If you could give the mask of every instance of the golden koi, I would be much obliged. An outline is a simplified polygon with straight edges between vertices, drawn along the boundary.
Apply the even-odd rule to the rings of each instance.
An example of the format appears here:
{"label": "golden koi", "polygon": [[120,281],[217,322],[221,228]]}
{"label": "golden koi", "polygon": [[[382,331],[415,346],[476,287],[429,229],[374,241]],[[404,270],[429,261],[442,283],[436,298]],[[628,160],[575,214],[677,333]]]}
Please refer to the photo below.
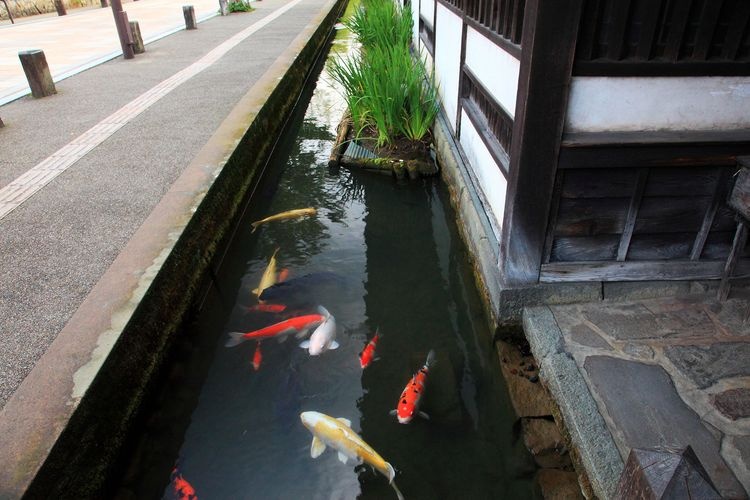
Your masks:
{"label": "golden koi", "polygon": [[280,248],[277,248],[274,252],[270,259],[267,267],[262,276],[258,287],[251,292],[259,297],[265,289],[275,284],[277,275],[276,270],[276,255]]}
{"label": "golden koi", "polygon": [[310,208],[295,209],[276,214],[257,221],[251,224],[253,233],[261,224],[269,222],[289,219],[315,215],[318,211],[314,208],[310,207]]}
{"label": "golden koi", "polygon": [[324,452],[327,445],[338,451],[338,457],[341,462],[347,463],[348,459],[353,459],[359,463],[363,462],[371,466],[386,477],[400,500],[405,500],[394,481],[395,475],[395,469],[387,462],[355,432],[351,428],[351,422],[344,418],[334,418],[319,412],[308,411],[300,414],[300,418],[303,424],[313,435],[311,450],[311,457],[316,458]]}

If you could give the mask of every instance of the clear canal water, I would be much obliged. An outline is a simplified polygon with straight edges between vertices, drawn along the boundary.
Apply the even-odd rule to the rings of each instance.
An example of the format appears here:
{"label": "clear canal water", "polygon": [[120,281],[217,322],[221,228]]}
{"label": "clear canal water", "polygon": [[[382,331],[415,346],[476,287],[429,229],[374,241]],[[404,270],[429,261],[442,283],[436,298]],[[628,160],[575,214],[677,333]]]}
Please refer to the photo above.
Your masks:
{"label": "clear canal water", "polygon": [[[114,498],[187,498],[191,487],[200,499],[322,499],[397,498],[386,479],[367,466],[341,462],[330,448],[315,460],[309,455],[312,436],[299,420],[302,411],[315,411],[351,420],[353,429],[397,470],[396,483],[407,499],[520,499],[537,497],[532,480],[535,467],[513,427],[514,418],[467,257],[446,192],[438,179],[400,182],[386,176],[329,169],[327,163],[343,104],[324,68],[317,81],[308,87],[224,258],[215,271],[215,282],[186,334],[177,343],[164,382],[113,488]],[[256,342],[225,348],[229,332],[254,330],[282,320],[286,315],[251,310],[258,300],[252,291],[257,286],[272,254],[277,249],[278,268],[288,270],[288,281],[319,272],[293,306],[301,315],[323,304],[337,319],[339,348],[312,358],[293,336],[281,344],[271,338],[261,344],[262,359],[258,371],[252,368]],[[421,367],[430,349],[436,350],[437,362],[430,371],[421,408],[431,417],[400,425],[390,413],[411,376]],[[302,207],[317,207],[315,217],[268,223],[252,233],[249,223],[275,213]],[[375,362],[362,370],[358,355],[377,329],[380,333]],[[333,41],[332,54],[350,50],[346,34]]]}

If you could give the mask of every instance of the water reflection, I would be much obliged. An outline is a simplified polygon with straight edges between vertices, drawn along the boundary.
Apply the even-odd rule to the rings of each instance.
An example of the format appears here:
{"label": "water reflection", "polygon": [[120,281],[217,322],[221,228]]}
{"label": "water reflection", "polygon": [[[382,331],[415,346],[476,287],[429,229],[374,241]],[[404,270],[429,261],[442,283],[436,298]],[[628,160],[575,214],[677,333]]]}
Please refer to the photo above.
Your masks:
{"label": "water reflection", "polygon": [[[468,264],[444,190],[436,179],[404,184],[385,177],[327,169],[327,161],[339,116],[330,87],[318,84],[306,113],[291,126],[217,274],[217,283],[185,338],[178,343],[166,384],[118,484],[117,497],[174,498],[173,471],[175,463],[200,498],[396,498],[384,477],[365,467],[342,464],[331,451],[315,459],[310,458],[311,435],[299,422],[300,411],[317,411],[351,420],[355,431],[397,469],[396,481],[407,498],[530,498],[532,464],[522,444],[513,439],[511,411]],[[312,357],[291,337],[282,344],[271,340],[262,343],[263,360],[259,371],[252,370],[253,341],[231,348],[223,347],[229,331],[254,330],[278,320],[274,314],[247,310],[257,302],[252,293],[276,247],[279,267],[289,269],[290,279],[312,273],[334,273],[336,286],[314,290],[309,302],[324,305],[337,318],[340,348]],[[432,417],[401,426],[389,413],[409,378],[421,366],[430,348],[437,352],[437,364],[431,372],[422,408]],[[253,234],[248,223],[274,213],[301,207],[318,207],[317,217],[264,224]],[[363,371],[357,355],[378,327],[381,334],[376,361]]]}

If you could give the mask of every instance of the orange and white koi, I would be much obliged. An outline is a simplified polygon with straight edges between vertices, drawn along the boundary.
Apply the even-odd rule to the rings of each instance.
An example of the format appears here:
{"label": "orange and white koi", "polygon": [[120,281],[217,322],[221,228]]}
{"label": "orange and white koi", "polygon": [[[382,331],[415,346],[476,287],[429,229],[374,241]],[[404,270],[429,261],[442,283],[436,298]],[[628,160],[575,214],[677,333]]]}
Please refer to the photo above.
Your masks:
{"label": "orange and white koi", "polygon": [[372,339],[370,340],[359,355],[360,364],[362,369],[366,368],[373,361],[376,348],[379,338],[379,330],[376,330],[376,332]]}
{"label": "orange and white koi", "polygon": [[258,371],[261,365],[262,359],[261,347],[261,343],[259,340],[256,345],[256,347],[252,360],[252,364],[254,371]]}
{"label": "orange and white koi", "polygon": [[399,423],[404,424],[409,423],[416,414],[426,419],[430,419],[427,414],[419,410],[420,401],[425,389],[429,368],[435,364],[435,355],[434,350],[430,350],[424,365],[411,379],[404,389],[399,399],[396,410],[392,410],[391,413],[397,416]]}
{"label": "orange and white koi", "polygon": [[175,498],[179,500],[198,500],[195,490],[191,484],[178,472],[176,466],[172,472],[173,493]]}
{"label": "orange and white koi", "polygon": [[229,332],[230,337],[224,346],[231,347],[235,346],[247,340],[259,340],[276,337],[281,343],[290,335],[295,334],[297,338],[303,338],[311,328],[316,326],[324,321],[325,317],[319,314],[312,314],[308,315],[294,317],[254,331],[246,332]]}

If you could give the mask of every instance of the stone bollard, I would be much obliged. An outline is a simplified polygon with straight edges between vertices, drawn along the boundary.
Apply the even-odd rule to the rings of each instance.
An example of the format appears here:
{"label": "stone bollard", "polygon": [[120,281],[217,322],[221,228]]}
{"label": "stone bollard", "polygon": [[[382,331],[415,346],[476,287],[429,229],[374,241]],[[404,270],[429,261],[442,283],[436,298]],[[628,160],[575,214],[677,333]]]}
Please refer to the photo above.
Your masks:
{"label": "stone bollard", "polygon": [[228,1],[226,0],[219,0],[220,14],[222,16],[226,16],[229,14],[228,5]]}
{"label": "stone bollard", "polygon": [[139,25],[137,21],[130,21],[129,24],[132,35],[133,41],[133,52],[136,54],[140,54],[145,52],[145,48],[140,30]]}
{"label": "stone bollard", "polygon": [[44,52],[41,50],[30,50],[28,51],[22,51],[18,53],[22,66],[32,92],[33,97],[39,98],[51,95],[56,93],[55,86],[51,76]]}
{"label": "stone bollard", "polygon": [[58,16],[63,16],[67,14],[67,12],[63,2],[63,0],[54,0],[54,4],[58,14]]}
{"label": "stone bollard", "polygon": [[183,13],[185,21],[186,29],[189,30],[197,29],[197,25],[195,16],[194,7],[191,5],[184,5],[183,8]]}

